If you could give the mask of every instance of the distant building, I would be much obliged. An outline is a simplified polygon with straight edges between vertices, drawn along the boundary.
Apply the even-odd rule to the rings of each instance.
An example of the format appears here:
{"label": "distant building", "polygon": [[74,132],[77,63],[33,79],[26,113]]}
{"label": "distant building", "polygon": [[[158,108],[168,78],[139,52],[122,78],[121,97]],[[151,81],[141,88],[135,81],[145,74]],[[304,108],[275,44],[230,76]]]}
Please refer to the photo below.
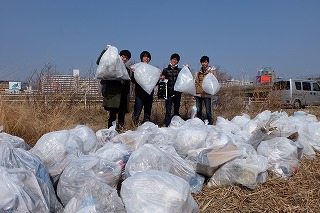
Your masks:
{"label": "distant building", "polygon": [[225,87],[234,86],[245,86],[252,85],[252,82],[244,81],[237,80],[233,78],[232,79],[220,82],[221,86]]}
{"label": "distant building", "polygon": [[9,81],[0,81],[0,92],[3,93],[7,90],[9,89]]}
{"label": "distant building", "polygon": [[268,85],[273,84],[274,80],[275,82],[276,75],[275,71],[270,67],[264,67],[266,68],[262,68],[258,70],[258,74],[256,78],[256,83],[259,84],[266,84]]}
{"label": "distant building", "polygon": [[79,70],[74,70],[72,75],[59,75],[43,76],[41,79],[41,92],[45,94],[46,93],[53,93],[57,92],[73,94],[83,94],[85,93],[89,95],[98,95],[100,94],[99,89],[99,80],[91,79],[85,79],[79,76]]}

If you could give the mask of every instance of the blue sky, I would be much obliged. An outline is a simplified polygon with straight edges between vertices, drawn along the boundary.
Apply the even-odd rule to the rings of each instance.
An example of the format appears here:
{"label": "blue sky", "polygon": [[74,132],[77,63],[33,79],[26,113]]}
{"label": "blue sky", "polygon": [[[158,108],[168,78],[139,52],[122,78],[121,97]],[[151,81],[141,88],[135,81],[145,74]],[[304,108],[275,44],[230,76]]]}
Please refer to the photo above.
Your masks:
{"label": "blue sky", "polygon": [[148,50],[152,56],[150,64],[162,68],[168,64],[170,55],[175,52],[179,53],[181,57],[180,65],[188,63],[192,69],[196,70],[200,68],[199,58],[203,55],[209,56],[211,65],[220,66],[221,70],[238,79],[253,79],[260,67],[272,67],[276,72],[278,76],[289,78],[310,75],[320,75],[320,0],[225,0],[171,1],[167,0],[155,1],[140,0],[134,1],[127,0],[117,1],[97,0],[93,1],[77,0],[30,0],[26,1],[10,0],[0,0],[0,80],[24,80],[33,73],[35,69],[41,69],[47,63],[52,64],[60,74],[71,74],[72,69],[80,69],[80,74],[84,76],[92,66],[96,69],[95,61],[106,44],[110,44],[120,49],[129,49],[132,53],[131,61],[139,61],[139,54],[144,50]]}

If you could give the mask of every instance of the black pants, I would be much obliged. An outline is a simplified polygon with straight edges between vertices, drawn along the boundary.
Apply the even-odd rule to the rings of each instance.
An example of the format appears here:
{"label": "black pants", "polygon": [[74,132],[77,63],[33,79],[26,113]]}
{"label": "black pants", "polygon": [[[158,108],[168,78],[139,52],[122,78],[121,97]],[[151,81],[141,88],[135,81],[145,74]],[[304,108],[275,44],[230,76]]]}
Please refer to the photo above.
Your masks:
{"label": "black pants", "polygon": [[144,108],[144,118],[143,122],[150,121],[152,107],[153,99],[153,95],[144,95],[142,96],[136,96],[135,99],[134,111],[133,118],[134,124],[138,124],[140,115],[142,111],[142,108]]}
{"label": "black pants", "polygon": [[108,127],[109,129],[112,125],[112,122],[115,121],[116,121],[116,116],[118,113],[118,118],[117,127],[122,126],[124,126],[125,119],[125,115],[127,110],[127,99],[126,95],[122,95],[121,98],[120,104],[119,108],[105,108],[105,110],[109,111]]}

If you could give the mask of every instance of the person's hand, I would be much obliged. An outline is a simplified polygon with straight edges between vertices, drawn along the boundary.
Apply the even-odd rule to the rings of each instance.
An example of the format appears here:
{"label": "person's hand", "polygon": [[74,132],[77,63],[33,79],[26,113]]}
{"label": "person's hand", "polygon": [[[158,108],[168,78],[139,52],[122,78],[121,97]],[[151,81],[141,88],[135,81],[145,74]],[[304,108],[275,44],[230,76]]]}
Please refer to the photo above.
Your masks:
{"label": "person's hand", "polygon": [[189,67],[188,63],[184,63],[186,64],[183,64],[183,66]]}
{"label": "person's hand", "polygon": [[131,68],[131,72],[135,72],[135,69],[133,68]]}
{"label": "person's hand", "polygon": [[110,45],[106,45],[105,50],[109,50],[107,49],[111,46]]}

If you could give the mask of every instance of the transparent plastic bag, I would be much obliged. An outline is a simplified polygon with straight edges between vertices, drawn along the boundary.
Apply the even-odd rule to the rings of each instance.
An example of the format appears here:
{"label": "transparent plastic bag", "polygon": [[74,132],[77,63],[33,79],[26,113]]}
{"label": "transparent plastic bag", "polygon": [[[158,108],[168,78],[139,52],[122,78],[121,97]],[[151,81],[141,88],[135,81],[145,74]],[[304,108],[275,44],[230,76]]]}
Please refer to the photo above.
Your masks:
{"label": "transparent plastic bag", "polygon": [[86,125],[78,125],[74,128],[70,129],[70,133],[75,135],[81,138],[83,142],[83,148],[84,154],[88,154],[89,152],[93,152],[96,150],[97,144],[97,138],[95,133],[91,128]]}
{"label": "transparent plastic bag", "polygon": [[[119,164],[101,158],[97,156],[82,155],[78,158],[74,159],[65,169],[61,175],[60,178],[57,189],[57,193],[62,203],[65,205],[75,196],[87,187],[93,186],[97,189],[96,196],[100,197],[99,194],[106,185],[110,186],[114,188],[117,186],[120,177],[121,171],[121,167]],[[89,188],[85,191],[90,192]]]}
{"label": "transparent plastic bag", "polygon": [[214,75],[212,73],[208,73],[204,78],[202,84],[202,88],[205,92],[209,94],[214,95],[219,91],[221,86],[220,85],[218,81]]}
{"label": "transparent plastic bag", "polygon": [[29,151],[30,147],[22,138],[5,133],[0,131],[0,144],[3,140],[3,142],[9,142],[16,148],[22,148]]}
{"label": "transparent plastic bag", "polygon": [[141,62],[134,64],[131,68],[135,69],[134,73],[134,77],[137,83],[149,94],[152,92],[155,86],[159,80],[160,76],[160,69],[146,63]]}
{"label": "transparent plastic bag", "polygon": [[113,80],[130,80],[130,78],[127,70],[124,64],[119,55],[118,50],[116,47],[109,45],[109,47],[102,56],[96,72],[96,78],[98,79]]}
{"label": "transparent plastic bag", "polygon": [[53,212],[57,212],[62,209],[62,205],[58,201],[54,192],[48,189],[47,185],[40,179],[39,179],[30,171],[26,169],[22,168],[15,168],[7,169],[9,168],[0,167],[0,212],[37,212],[42,213]]}
{"label": "transparent plastic bag", "polygon": [[45,134],[40,138],[32,149],[30,149],[30,152],[38,156],[42,161],[45,165],[49,172],[51,176],[55,176],[60,174],[72,158],[77,156],[83,153],[83,143],[82,139],[74,134],[71,134],[69,130],[63,130],[59,131],[50,132]]}
{"label": "transparent plastic bag", "polygon": [[284,137],[276,137],[269,140],[265,140],[261,142],[257,149],[258,154],[264,156],[268,158],[269,169],[279,175],[283,178],[289,177],[295,174],[298,170],[300,165],[299,160],[300,152],[302,151],[302,147],[298,144]]}
{"label": "transparent plastic bag", "polygon": [[121,190],[120,194],[125,205],[127,213],[146,212],[156,212],[185,213],[195,213],[199,212],[198,206],[191,194],[189,184],[181,178],[166,172],[151,170],[148,171],[140,172],[126,179],[122,184]]}
{"label": "transparent plastic bag", "polygon": [[184,66],[179,73],[175,84],[174,86],[174,90],[177,91],[190,94],[192,95],[196,95],[195,81],[191,72],[187,66]]}
{"label": "transparent plastic bag", "polygon": [[230,185],[241,185],[251,189],[254,189],[257,185],[259,183],[266,181],[266,171],[268,167],[268,161],[266,157],[259,155],[254,155],[244,159],[235,159],[231,161],[226,163],[216,171],[210,179],[208,183],[208,188],[213,188]]}
{"label": "transparent plastic bag", "polygon": [[245,153],[245,149],[243,148],[237,147],[234,145],[228,145],[224,147],[214,147],[201,151],[197,158],[197,165],[196,169],[197,173],[201,174],[207,177],[211,177],[216,170],[223,164],[236,158],[242,158],[246,155]]}

